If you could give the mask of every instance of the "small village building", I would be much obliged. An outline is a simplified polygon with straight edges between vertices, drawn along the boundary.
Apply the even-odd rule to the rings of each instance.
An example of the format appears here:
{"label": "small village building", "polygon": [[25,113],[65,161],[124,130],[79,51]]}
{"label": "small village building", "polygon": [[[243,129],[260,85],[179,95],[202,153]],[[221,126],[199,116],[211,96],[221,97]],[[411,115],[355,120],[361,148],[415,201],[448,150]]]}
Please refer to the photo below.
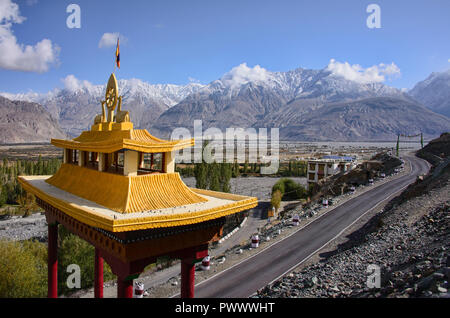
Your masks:
{"label": "small village building", "polygon": [[344,173],[354,168],[356,165],[354,158],[346,156],[333,156],[329,155],[323,157],[319,159],[311,159],[307,161],[307,180],[308,184],[312,184],[316,183],[321,180],[330,176],[343,172]]}

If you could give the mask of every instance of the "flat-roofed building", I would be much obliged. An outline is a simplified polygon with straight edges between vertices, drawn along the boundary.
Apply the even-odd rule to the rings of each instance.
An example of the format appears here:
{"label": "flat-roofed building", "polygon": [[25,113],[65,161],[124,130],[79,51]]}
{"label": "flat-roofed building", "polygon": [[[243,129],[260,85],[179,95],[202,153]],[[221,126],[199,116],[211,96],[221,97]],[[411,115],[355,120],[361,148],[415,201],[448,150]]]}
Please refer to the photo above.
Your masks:
{"label": "flat-roofed building", "polygon": [[355,165],[355,161],[352,157],[332,156],[325,156],[319,159],[312,159],[307,161],[307,180],[308,184],[315,183],[323,179],[341,172],[346,172],[352,169]]}

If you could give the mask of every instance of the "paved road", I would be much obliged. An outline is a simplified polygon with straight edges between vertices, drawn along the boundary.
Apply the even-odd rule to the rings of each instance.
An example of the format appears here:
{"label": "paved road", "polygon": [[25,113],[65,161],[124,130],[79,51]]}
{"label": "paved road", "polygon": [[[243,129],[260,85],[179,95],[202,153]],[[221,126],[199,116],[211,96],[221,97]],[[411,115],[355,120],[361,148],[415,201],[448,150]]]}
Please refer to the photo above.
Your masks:
{"label": "paved road", "polygon": [[289,237],[271,246],[252,257],[196,285],[195,297],[225,298],[230,297],[247,297],[297,266],[338,236],[357,219],[386,199],[390,198],[415,180],[417,175],[426,173],[429,169],[428,163],[415,157],[410,156],[404,157],[411,165],[411,170],[409,174],[385,183],[350,200],[324,214],[305,227],[300,229]]}

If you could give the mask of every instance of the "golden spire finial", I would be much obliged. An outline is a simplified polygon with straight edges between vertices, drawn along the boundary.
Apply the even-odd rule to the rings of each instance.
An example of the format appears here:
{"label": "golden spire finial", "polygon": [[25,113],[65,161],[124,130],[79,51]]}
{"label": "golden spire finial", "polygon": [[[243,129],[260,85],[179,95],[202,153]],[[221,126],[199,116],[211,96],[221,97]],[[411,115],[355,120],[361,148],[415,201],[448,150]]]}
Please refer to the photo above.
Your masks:
{"label": "golden spire finial", "polygon": [[105,97],[105,101],[104,101],[108,109],[108,114],[107,121],[109,122],[113,122],[114,120],[114,111],[117,105],[118,100],[119,96],[118,91],[118,86],[116,78],[114,74],[115,73],[112,73],[108,81],[106,89]]}
{"label": "golden spire finial", "polygon": [[[102,123],[106,123],[115,122],[117,123],[130,122],[129,113],[128,111],[122,111],[121,107],[122,105],[122,96],[119,96],[117,80],[114,73],[112,73],[109,78],[106,88],[105,96],[105,100],[101,101],[102,107],[102,114],[95,117],[94,122],[95,125]],[[117,114],[115,116],[114,112],[117,106],[118,106]],[[108,111],[107,115],[106,113],[105,104]]]}

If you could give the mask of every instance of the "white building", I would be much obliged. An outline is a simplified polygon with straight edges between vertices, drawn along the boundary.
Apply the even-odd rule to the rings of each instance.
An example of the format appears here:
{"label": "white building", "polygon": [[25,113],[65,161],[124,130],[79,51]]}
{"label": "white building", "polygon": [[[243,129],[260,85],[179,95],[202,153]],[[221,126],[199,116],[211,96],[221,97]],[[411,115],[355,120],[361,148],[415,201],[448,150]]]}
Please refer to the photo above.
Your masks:
{"label": "white building", "polygon": [[352,169],[357,165],[352,157],[330,156],[325,156],[320,159],[313,159],[307,161],[307,180],[308,184],[316,183],[320,180],[336,174],[340,172],[345,172]]}

